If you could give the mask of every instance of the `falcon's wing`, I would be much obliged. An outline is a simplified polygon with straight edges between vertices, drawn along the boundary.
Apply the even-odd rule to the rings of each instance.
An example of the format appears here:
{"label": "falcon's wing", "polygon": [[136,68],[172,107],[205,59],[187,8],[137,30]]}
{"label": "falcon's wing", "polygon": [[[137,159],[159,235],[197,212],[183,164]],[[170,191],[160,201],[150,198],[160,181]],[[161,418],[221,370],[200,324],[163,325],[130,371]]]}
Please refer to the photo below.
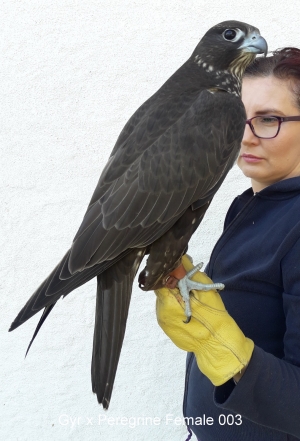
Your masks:
{"label": "falcon's wing", "polygon": [[89,204],[89,208],[95,202],[101,198],[112,182],[121,176],[134,161],[140,157],[142,153],[146,150],[164,133],[185,113],[201,93],[201,89],[185,90],[189,83],[187,78],[185,82],[185,89],[182,85],[178,85],[176,79],[177,75],[185,78],[185,64],[151,97],[144,103],[140,107],[131,117],[121,132],[116,143],[106,166],[101,175],[97,186]]}
{"label": "falcon's wing", "polygon": [[216,192],[235,159],[244,130],[245,116],[244,108],[239,98],[224,92],[211,93],[207,91],[202,91],[183,115],[154,142],[143,151],[137,153],[137,147],[128,145],[112,156],[98,183],[106,188],[102,196],[89,207],[72,245],[68,265],[71,272],[81,271],[85,268],[115,257],[128,248],[142,248],[152,243],[168,230],[191,204],[199,199],[205,199]]}

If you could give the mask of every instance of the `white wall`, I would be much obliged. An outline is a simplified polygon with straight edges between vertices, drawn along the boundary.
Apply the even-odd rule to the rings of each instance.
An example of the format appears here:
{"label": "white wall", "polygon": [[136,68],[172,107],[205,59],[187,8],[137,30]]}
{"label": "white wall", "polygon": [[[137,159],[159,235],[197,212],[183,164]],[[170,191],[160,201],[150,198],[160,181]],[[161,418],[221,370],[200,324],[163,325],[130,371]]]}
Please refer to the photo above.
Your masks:
{"label": "white wall", "polygon": [[[0,319],[1,333],[1,421],[0,438],[7,440],[102,440],[177,441],[186,439],[185,427],[165,423],[166,414],[181,417],[185,362],[185,354],[173,346],[157,325],[154,310],[155,294],[141,292],[135,284],[128,325],[110,408],[105,414],[91,391],[90,370],[95,299],[95,281],[91,281],[57,304],[24,361],[25,350],[38,320],[36,316],[11,334],[7,332],[11,322],[27,299],[48,274],[69,247],[80,223],[91,195],[120,130],[136,108],[150,96],[190,55],[202,35],[214,24],[229,19],[245,21],[259,28],[272,49],[288,45],[300,45],[299,28],[299,0],[252,2],[245,0],[219,0],[213,3],[202,0],[108,0],[3,0],[0,4],[0,75],[1,163],[1,274]],[[225,213],[233,197],[250,185],[234,167],[211,206],[203,223],[191,242],[190,251],[196,261],[207,260],[214,244],[221,232]],[[139,425],[135,428],[119,425],[98,424],[98,415],[161,418],[160,425]]]}

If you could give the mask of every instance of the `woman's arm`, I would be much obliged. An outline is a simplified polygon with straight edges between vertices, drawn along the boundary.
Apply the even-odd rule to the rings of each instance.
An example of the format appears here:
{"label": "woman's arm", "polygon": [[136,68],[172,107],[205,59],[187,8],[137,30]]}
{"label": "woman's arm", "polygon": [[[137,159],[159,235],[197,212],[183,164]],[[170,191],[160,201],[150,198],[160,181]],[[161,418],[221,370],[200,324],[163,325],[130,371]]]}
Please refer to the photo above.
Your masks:
{"label": "woman's arm", "polygon": [[298,240],[282,260],[281,267],[284,292],[282,297],[284,311],[286,319],[286,331],[284,337],[284,358],[280,359],[256,346],[253,352],[252,357],[242,377],[236,386],[231,381],[215,388],[214,397],[215,404],[219,407],[239,413],[252,421],[293,435],[300,438],[300,240]]}
{"label": "woman's arm", "polygon": [[300,438],[300,420],[299,416],[300,406],[300,368],[276,357],[255,346],[250,362],[243,376],[236,386],[231,381],[215,388],[214,397],[214,401],[217,406],[237,413],[254,422],[283,432],[288,433]]}

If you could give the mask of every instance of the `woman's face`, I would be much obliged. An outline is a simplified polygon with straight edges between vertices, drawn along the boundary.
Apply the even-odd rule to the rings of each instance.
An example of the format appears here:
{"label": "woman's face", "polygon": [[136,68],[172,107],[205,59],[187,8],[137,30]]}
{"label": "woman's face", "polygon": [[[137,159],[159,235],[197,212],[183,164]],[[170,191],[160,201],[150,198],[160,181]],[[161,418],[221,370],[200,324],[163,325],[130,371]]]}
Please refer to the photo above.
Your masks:
{"label": "woman's face", "polygon": [[[265,139],[257,138],[252,132],[248,124],[246,124],[239,157],[237,163],[245,175],[251,178],[253,190],[257,192],[270,185],[281,180],[297,176],[300,176],[300,121],[294,122],[283,122],[277,137],[270,139]],[[300,109],[295,105],[294,98],[287,81],[277,79],[273,76],[268,77],[244,78],[242,88],[242,99],[246,109],[247,119],[257,116],[265,115],[284,116],[293,116],[300,115]],[[252,155],[252,157],[246,155]]]}

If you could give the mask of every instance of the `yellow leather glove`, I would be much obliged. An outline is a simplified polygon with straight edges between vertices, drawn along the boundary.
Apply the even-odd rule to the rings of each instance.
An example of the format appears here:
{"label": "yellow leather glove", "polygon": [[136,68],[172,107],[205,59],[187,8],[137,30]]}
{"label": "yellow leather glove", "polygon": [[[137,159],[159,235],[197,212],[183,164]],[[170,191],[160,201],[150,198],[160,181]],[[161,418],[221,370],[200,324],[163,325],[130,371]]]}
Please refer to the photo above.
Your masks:
{"label": "yellow leather glove", "polygon": [[[172,289],[162,288],[155,291],[157,297],[156,306],[157,320],[162,329],[179,348],[195,354],[198,366],[201,372],[208,377],[216,387],[223,384],[243,369],[249,363],[254,347],[253,341],[245,336],[235,321],[228,313],[218,292],[214,290],[206,291],[192,290],[190,294],[191,302],[192,317],[189,323],[183,323],[186,319],[184,312],[185,304],[178,288]],[[207,284],[213,283],[205,273],[198,271],[191,278],[191,280]],[[182,259],[182,264],[187,272],[195,268],[186,255]]]}

